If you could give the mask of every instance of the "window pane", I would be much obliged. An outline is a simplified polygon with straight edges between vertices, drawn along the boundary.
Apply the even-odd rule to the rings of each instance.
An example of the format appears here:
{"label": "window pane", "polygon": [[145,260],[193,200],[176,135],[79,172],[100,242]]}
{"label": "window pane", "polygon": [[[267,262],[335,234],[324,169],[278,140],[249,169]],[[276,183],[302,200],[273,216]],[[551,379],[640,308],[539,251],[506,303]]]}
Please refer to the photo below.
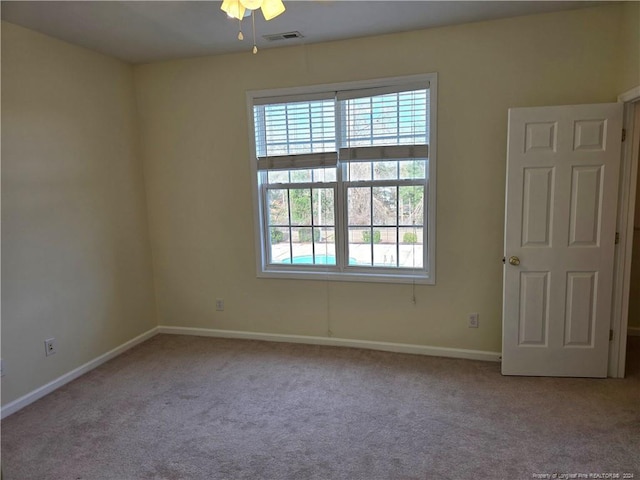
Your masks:
{"label": "window pane", "polygon": [[424,225],[424,186],[420,185],[421,186],[405,186],[399,187],[399,200],[400,222],[401,225]]}
{"label": "window pane", "polygon": [[426,178],[426,160],[407,160],[405,161],[399,161],[400,167],[399,169],[400,173],[400,179],[422,179]]}
{"label": "window pane", "polygon": [[414,228],[408,227],[399,229],[400,240],[399,251],[399,267],[404,268],[423,268],[423,246],[424,228]]}
{"label": "window pane", "polygon": [[372,166],[371,162],[352,162],[348,164],[348,177],[349,181],[367,181],[372,179]]}
{"label": "window pane", "polygon": [[270,257],[272,263],[280,263],[287,262],[290,257],[290,238],[289,229],[286,227],[279,227],[277,228],[273,227],[269,229],[270,235]]}
{"label": "window pane", "polygon": [[291,182],[293,183],[312,182],[312,175],[311,170],[307,169],[300,169],[296,170],[291,170],[290,172]]}
{"label": "window pane", "polygon": [[419,245],[423,243],[423,239],[424,231],[423,227],[402,227],[399,229],[400,239],[400,245]]}
{"label": "window pane", "polygon": [[267,193],[269,209],[269,225],[288,225],[289,223],[288,198],[287,189],[270,189]]}
{"label": "window pane", "polygon": [[292,262],[294,264],[313,264],[312,227],[301,227],[299,228],[292,228],[292,251],[293,255]]}
{"label": "window pane", "polygon": [[336,167],[331,168],[317,168],[312,170],[313,182],[336,182]]}
{"label": "window pane", "polygon": [[336,169],[334,166],[329,168],[302,169],[282,170],[273,170],[267,172],[268,177],[267,184],[289,183],[336,182]]}
{"label": "window pane", "polygon": [[280,183],[288,183],[289,181],[289,171],[269,171],[268,174],[268,182],[269,184]]}
{"label": "window pane", "polygon": [[372,266],[372,237],[371,228],[353,228],[349,228],[348,264],[352,266]]}
{"label": "window pane", "polygon": [[[395,267],[397,266],[397,228],[374,228],[374,243],[373,247],[374,261],[374,266]],[[376,238],[379,238],[379,242],[375,243]]]}
{"label": "window pane", "polygon": [[[301,227],[299,228],[294,228],[292,229],[294,237],[294,241],[301,244],[312,243],[312,227]],[[316,232],[316,236],[317,234],[320,232]]]}
{"label": "window pane", "polygon": [[286,227],[270,227],[270,241],[272,246],[280,243],[284,243],[288,244],[289,240],[289,229]]}
{"label": "window pane", "polygon": [[323,226],[334,226],[334,189],[324,188],[322,189],[313,189],[313,221],[314,225]]}
{"label": "window pane", "polygon": [[396,187],[373,187],[373,225],[397,225],[397,202]]}
{"label": "window pane", "polygon": [[352,187],[348,189],[348,225],[371,225],[371,187]]}
{"label": "window pane", "polygon": [[373,171],[373,176],[374,180],[379,180],[398,179],[398,161],[379,161],[374,163]]}
{"label": "window pane", "polygon": [[336,265],[335,248],[335,228],[314,228],[314,258],[315,264],[322,265]]}
{"label": "window pane", "polygon": [[289,199],[291,206],[291,225],[311,225],[311,193],[310,189],[289,189]]}

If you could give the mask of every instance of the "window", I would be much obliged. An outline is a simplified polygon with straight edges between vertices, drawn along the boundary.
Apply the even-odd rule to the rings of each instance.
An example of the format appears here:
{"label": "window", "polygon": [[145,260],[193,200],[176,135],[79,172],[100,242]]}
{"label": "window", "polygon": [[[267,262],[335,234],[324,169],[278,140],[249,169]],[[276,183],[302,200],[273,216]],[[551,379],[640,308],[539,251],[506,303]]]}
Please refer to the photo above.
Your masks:
{"label": "window", "polygon": [[252,174],[254,181],[258,261],[258,275],[288,278],[315,278],[349,280],[434,283],[435,201],[435,124],[436,74],[285,90],[249,92],[248,99],[253,149],[251,159]]}

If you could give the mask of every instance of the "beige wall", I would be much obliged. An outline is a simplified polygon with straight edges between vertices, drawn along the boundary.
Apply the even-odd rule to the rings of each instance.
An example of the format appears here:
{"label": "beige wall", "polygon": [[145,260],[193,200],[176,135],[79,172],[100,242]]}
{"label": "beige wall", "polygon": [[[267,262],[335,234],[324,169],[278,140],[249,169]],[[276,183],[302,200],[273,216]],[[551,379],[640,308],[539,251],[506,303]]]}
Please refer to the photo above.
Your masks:
{"label": "beige wall", "polygon": [[[6,404],[144,332],[156,325],[142,168],[139,160],[132,67],[110,58],[7,23],[2,22],[2,352],[6,373],[2,380],[2,405]],[[59,351],[54,355],[45,358],[43,340],[50,337],[56,338]]]}
{"label": "beige wall", "polygon": [[[631,82],[638,62],[625,63],[632,55],[632,47],[622,53],[619,43],[622,37],[632,38],[628,7],[617,4],[580,10],[306,46],[261,51],[256,57],[248,53],[144,65],[135,68],[139,107],[160,324],[294,334],[340,337],[490,351],[501,350],[502,259],[507,108],[514,107],[615,101],[622,85]],[[439,77],[437,232],[437,285],[416,287],[417,304],[413,305],[411,285],[256,279],[251,181],[249,169],[245,91],[251,90],[355,80],[438,71]],[[480,312],[480,329],[467,329],[466,318],[469,312]],[[215,312],[215,298],[225,298],[225,312]]]}
{"label": "beige wall", "polygon": [[623,93],[640,85],[640,1],[628,1],[623,4],[621,13],[622,17],[621,26],[621,33],[620,44],[622,52],[622,70],[620,76],[619,92]]}

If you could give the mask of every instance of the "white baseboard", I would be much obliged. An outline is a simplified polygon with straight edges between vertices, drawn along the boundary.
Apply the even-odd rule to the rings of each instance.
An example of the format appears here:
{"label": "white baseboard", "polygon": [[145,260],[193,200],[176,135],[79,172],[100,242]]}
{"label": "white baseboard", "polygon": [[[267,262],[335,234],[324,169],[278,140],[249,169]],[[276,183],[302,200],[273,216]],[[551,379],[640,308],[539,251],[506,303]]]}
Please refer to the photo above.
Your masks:
{"label": "white baseboard", "polygon": [[628,327],[627,330],[627,335],[630,336],[640,336],[640,327]]}
{"label": "white baseboard", "polygon": [[[211,329],[164,326],[155,327],[96,358],[21,397],[2,407],[0,411],[0,418],[5,418],[95,368],[159,333],[170,334],[243,339],[305,344],[348,347],[392,352],[498,362],[500,361],[501,352],[495,352],[437,347],[419,345],[326,337],[308,336]],[[640,329],[629,328],[629,335],[635,334],[640,335]]]}
{"label": "white baseboard", "polygon": [[212,329],[165,326],[158,326],[158,333],[184,335],[258,340],[279,342],[348,347],[403,353],[487,361],[500,362],[501,352],[495,352],[449,348],[397,343],[325,337],[265,333]]}
{"label": "white baseboard", "polygon": [[5,418],[66,384],[137,345],[154,336],[158,333],[158,328],[154,327],[146,332],[130,340],[98,357],[71,371],[19,398],[9,403],[1,408],[0,418]]}

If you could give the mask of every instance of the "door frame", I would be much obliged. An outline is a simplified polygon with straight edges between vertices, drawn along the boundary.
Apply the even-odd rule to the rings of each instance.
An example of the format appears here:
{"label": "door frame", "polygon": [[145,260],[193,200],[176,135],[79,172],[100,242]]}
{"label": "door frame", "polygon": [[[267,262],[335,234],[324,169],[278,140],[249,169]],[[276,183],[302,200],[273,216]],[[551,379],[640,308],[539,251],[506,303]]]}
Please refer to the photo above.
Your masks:
{"label": "door frame", "polygon": [[622,145],[617,222],[616,230],[619,235],[619,242],[616,246],[614,265],[614,279],[611,327],[613,338],[610,343],[608,376],[615,378],[624,378],[626,357],[626,341],[627,337],[631,266],[634,229],[635,201],[637,192],[638,164],[638,151],[639,147],[638,136],[640,125],[634,125],[636,109],[640,109],[640,85],[618,96],[618,102],[624,103],[623,124],[627,136]]}

